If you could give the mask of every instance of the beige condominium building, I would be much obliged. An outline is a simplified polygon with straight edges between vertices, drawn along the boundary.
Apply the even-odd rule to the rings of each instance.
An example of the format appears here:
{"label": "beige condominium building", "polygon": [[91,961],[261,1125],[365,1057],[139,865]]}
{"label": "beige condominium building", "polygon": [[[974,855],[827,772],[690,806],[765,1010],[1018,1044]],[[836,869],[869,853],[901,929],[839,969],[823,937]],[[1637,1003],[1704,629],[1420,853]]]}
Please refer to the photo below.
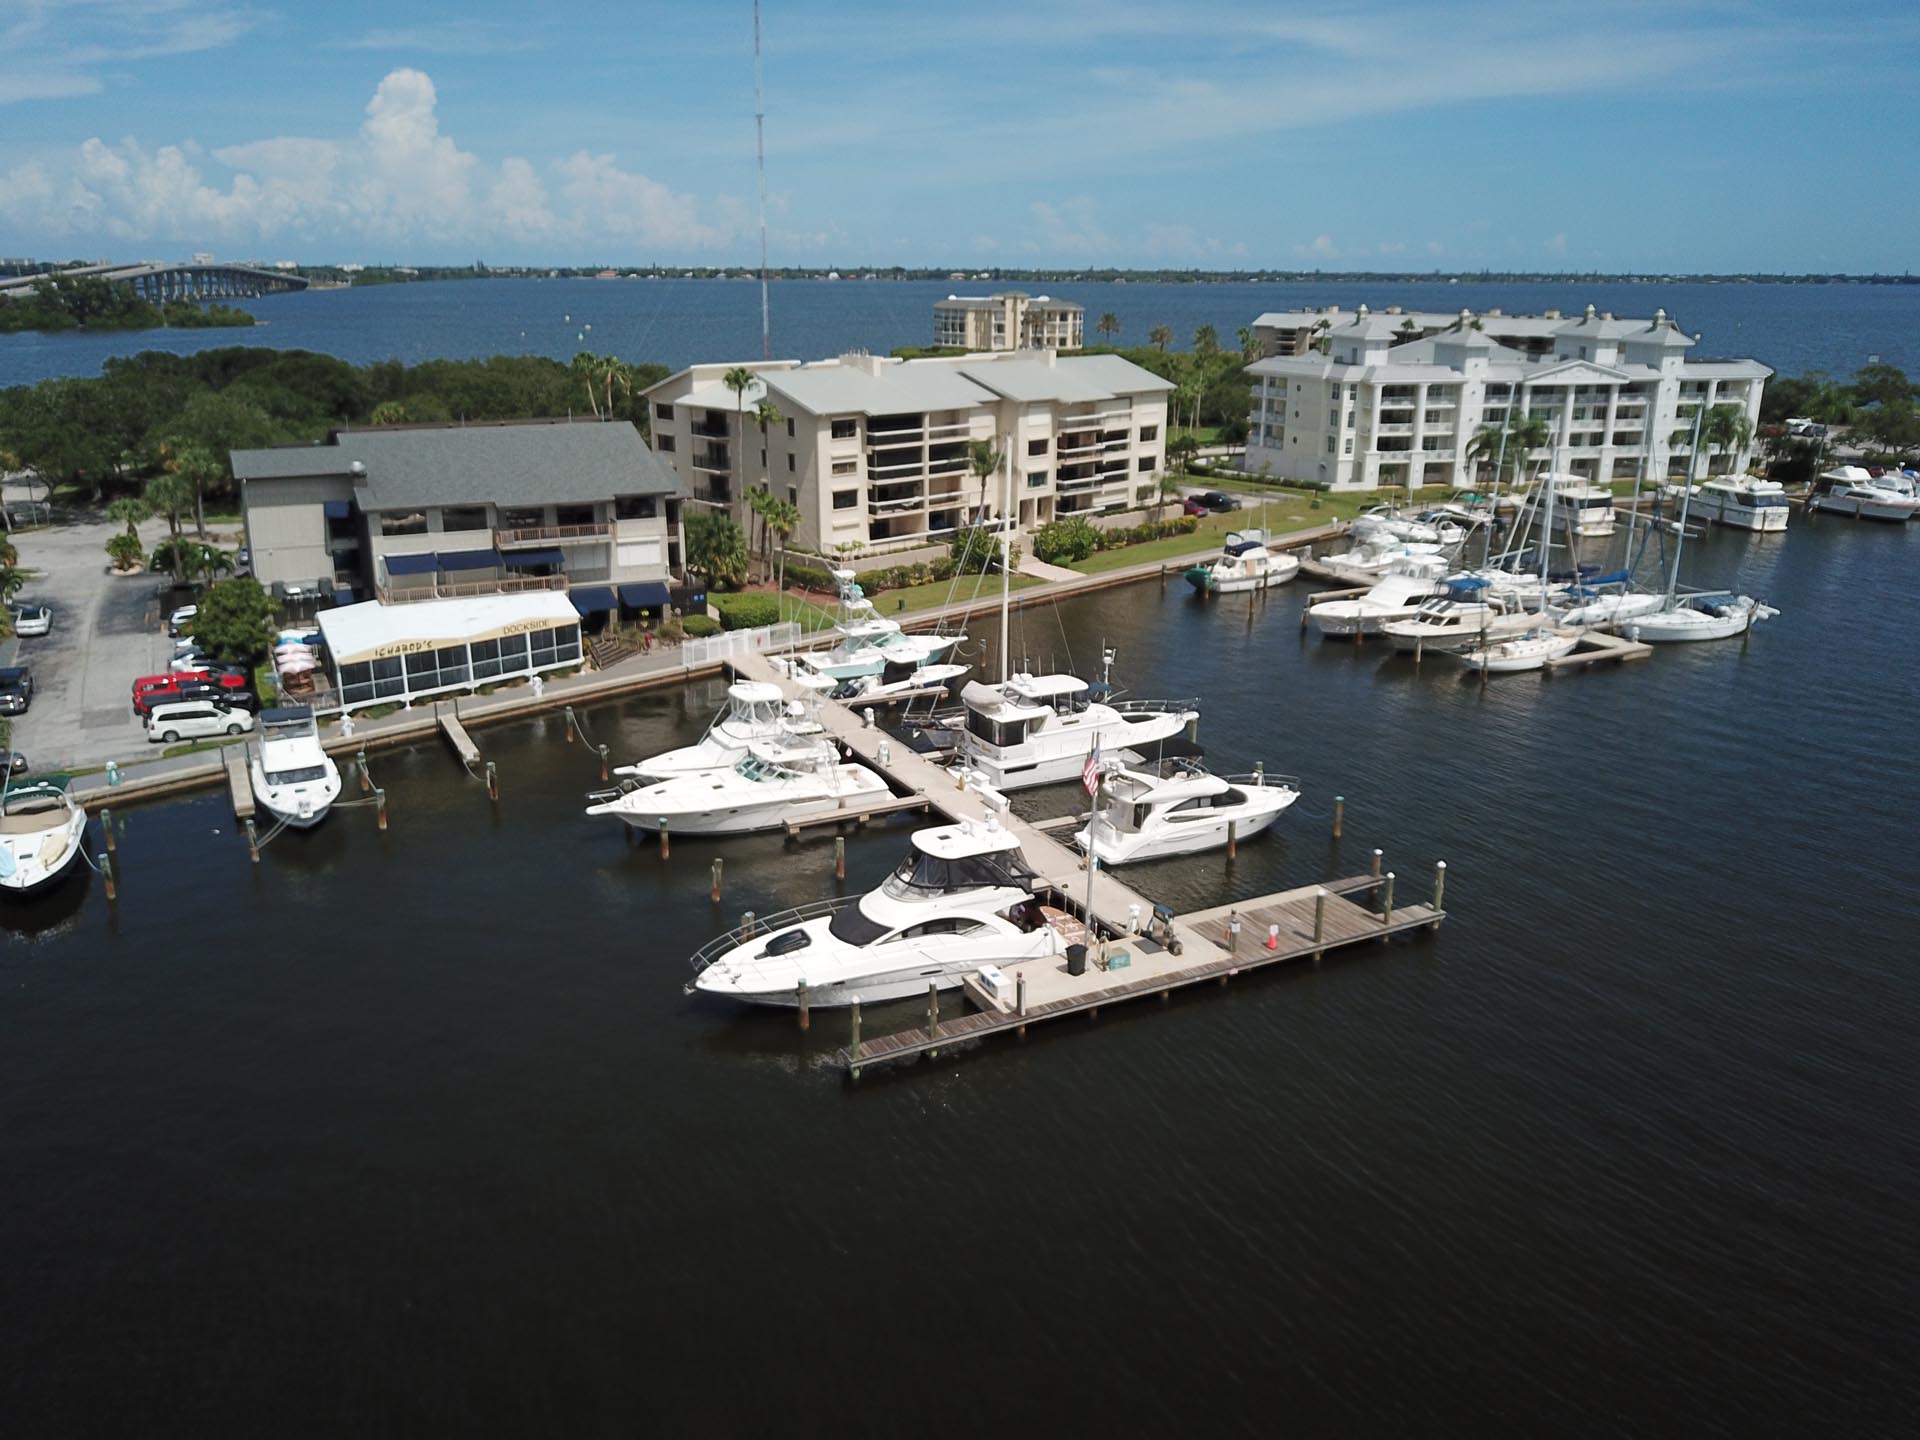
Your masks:
{"label": "beige condominium building", "polygon": [[[1122,510],[1153,500],[1164,468],[1169,382],[1116,355],[1064,357],[1047,350],[903,360],[854,353],[819,362],[782,361],[748,364],[754,383],[738,397],[723,381],[732,364],[702,364],[682,371],[648,389],[656,454],[678,470],[685,494],[695,501],[724,506],[745,521],[744,491],[762,486],[797,505],[801,519],[788,543],[827,554],[842,545],[892,545],[941,537],[966,524],[1002,513],[1003,473],[983,484],[971,466],[971,443],[985,440],[1011,458],[1015,516],[1023,529],[1069,514]],[[781,418],[762,430],[754,417],[760,400],[770,400]]]}
{"label": "beige condominium building", "polygon": [[934,303],[934,345],[982,352],[1044,349],[1069,350],[1083,347],[1084,307],[1073,302],[1015,292],[985,296],[949,296]]}
{"label": "beige condominium building", "polygon": [[[1372,314],[1364,304],[1352,313],[1306,311],[1260,317],[1255,329],[1273,352],[1247,368],[1256,383],[1246,456],[1249,471],[1341,489],[1473,484],[1476,467],[1466,452],[1477,430],[1521,413],[1542,416],[1549,425],[1551,442],[1526,458],[1595,481],[1685,473],[1695,411],[1724,404],[1738,404],[1757,429],[1762,389],[1772,370],[1752,359],[1701,359],[1690,354],[1696,343],[1660,311],[1651,319],[1620,320],[1589,307],[1577,318],[1478,316],[1464,310],[1447,317],[1403,312]],[[1750,460],[1750,447],[1737,453],[1702,453],[1700,473],[1739,472]]]}
{"label": "beige condominium building", "polygon": [[628,422],[531,422],[333,431],[324,443],[231,452],[255,576],[284,592],[316,592],[341,604],[371,598],[390,604],[542,590],[564,593],[581,616],[658,613],[683,557],[677,481]]}

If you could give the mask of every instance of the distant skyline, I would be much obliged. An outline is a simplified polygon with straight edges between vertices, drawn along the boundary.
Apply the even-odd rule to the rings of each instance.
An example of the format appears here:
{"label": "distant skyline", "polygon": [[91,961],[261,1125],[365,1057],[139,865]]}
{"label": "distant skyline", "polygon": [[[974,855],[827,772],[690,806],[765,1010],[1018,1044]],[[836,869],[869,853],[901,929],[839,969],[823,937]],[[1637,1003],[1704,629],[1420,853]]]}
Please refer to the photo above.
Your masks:
{"label": "distant skyline", "polygon": [[[1039,0],[939,8],[765,0],[763,11],[771,261],[791,266],[1118,267],[1901,273],[1912,268],[1920,219],[1912,159],[1920,134],[1910,83],[1920,51],[1920,11],[1879,0],[1815,11],[1779,0],[1592,4],[1373,3],[1316,7]],[[334,5],[273,10],[212,0],[0,0],[0,254],[174,259],[196,250],[307,263],[736,265],[757,263],[750,0],[700,5]]]}

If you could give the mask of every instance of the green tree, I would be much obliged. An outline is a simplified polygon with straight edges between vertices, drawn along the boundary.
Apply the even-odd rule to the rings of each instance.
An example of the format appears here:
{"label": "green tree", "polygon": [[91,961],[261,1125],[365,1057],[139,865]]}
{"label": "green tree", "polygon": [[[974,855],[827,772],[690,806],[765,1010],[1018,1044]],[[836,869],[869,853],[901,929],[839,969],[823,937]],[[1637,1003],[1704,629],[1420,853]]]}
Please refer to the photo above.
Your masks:
{"label": "green tree", "polygon": [[743,470],[743,458],[739,453],[745,449],[744,411],[746,392],[755,382],[755,375],[747,366],[737,366],[728,370],[722,377],[723,384],[736,395],[736,423],[733,433],[735,456],[735,494],[744,489]]}
{"label": "green tree", "polygon": [[767,485],[763,484],[746,493],[745,501],[747,511],[748,529],[745,539],[750,569],[752,561],[770,547],[770,539],[767,533],[767,520],[770,506],[775,502]]}
{"label": "green tree", "polygon": [[1855,402],[1860,406],[1880,405],[1885,406],[1912,405],[1916,397],[1915,387],[1903,370],[1890,364],[1876,363],[1862,367],[1855,375],[1851,388]]}
{"label": "green tree", "polygon": [[411,418],[404,402],[397,400],[386,400],[375,406],[369,416],[370,423],[375,426],[391,426],[408,424]]}
{"label": "green tree", "polygon": [[991,510],[992,501],[988,486],[1003,464],[1003,453],[989,440],[974,440],[969,444],[968,461],[970,470],[979,483],[980,501],[977,513],[983,517]]}
{"label": "green tree", "polygon": [[1510,418],[1507,444],[1509,452],[1513,455],[1517,478],[1529,463],[1533,466],[1533,478],[1537,479],[1540,462],[1534,457],[1534,452],[1549,445],[1552,440],[1552,429],[1546,417],[1537,413],[1530,412]]}
{"label": "green tree", "polygon": [[197,445],[184,445],[177,449],[166,467],[187,481],[191,487],[196,534],[203,543],[206,539],[205,496],[208,489],[225,481],[227,477],[226,463],[214,453]]}
{"label": "green tree", "polygon": [[[775,403],[769,399],[763,398],[755,404],[755,422],[760,432],[761,446],[761,485],[763,490],[770,490],[770,478],[767,461],[767,439],[770,428],[783,422],[785,418]],[[764,508],[759,515],[763,528],[763,541],[770,549],[770,542],[766,541],[764,529],[768,517]]]}
{"label": "green tree", "polygon": [[144,499],[136,496],[123,496],[109,503],[105,510],[108,518],[125,526],[126,536],[138,543],[138,525],[151,517],[154,512]]}
{"label": "green tree", "polygon": [[1261,358],[1261,346],[1251,326],[1241,326],[1238,331],[1242,357],[1246,364],[1251,364]]}
{"label": "green tree", "polygon": [[145,487],[144,498],[149,507],[167,519],[172,543],[171,552],[172,568],[177,582],[185,583],[184,553],[180,544],[183,535],[182,516],[194,506],[195,486],[188,476],[175,472],[165,472],[150,479]]}
{"label": "green tree", "polygon": [[1181,483],[1175,476],[1163,473],[1158,479],[1153,510],[1156,521],[1162,518],[1166,505],[1180,496],[1181,490]]}
{"label": "green tree", "polygon": [[200,601],[189,628],[193,639],[215,658],[256,662],[266,654],[274,638],[274,604],[258,582],[250,577],[224,579],[210,588]]}
{"label": "green tree", "polygon": [[1215,326],[1204,323],[1195,330],[1193,340],[1193,352],[1199,356],[1212,356],[1220,353],[1220,344]]}
{"label": "green tree", "polygon": [[1163,352],[1167,351],[1173,340],[1173,332],[1169,326],[1163,324],[1154,326],[1149,334],[1149,342]]}
{"label": "green tree", "polygon": [[776,588],[779,595],[784,596],[784,576],[786,561],[786,541],[801,520],[800,508],[791,501],[783,499],[773,499],[768,506],[764,517],[765,523],[771,535],[777,537],[779,544],[779,575]]}
{"label": "green tree", "polygon": [[1095,328],[1101,335],[1109,338],[1121,332],[1121,323],[1115,314],[1111,312],[1105,312],[1100,317]]}
{"label": "green tree", "polygon": [[687,567],[705,576],[712,587],[723,590],[738,589],[745,582],[747,571],[746,547],[739,526],[728,513],[710,506],[699,505],[686,507]]}
{"label": "green tree", "polygon": [[105,546],[115,570],[129,572],[143,568],[146,561],[145,549],[136,533],[117,533],[108,539]]}
{"label": "green tree", "polygon": [[1710,455],[1717,452],[1730,455],[1729,473],[1736,457],[1750,446],[1753,438],[1753,428],[1743,405],[1725,402],[1711,407],[1703,419],[1701,432],[1702,440]]}
{"label": "green tree", "polygon": [[1518,466],[1519,450],[1506,444],[1508,430],[1502,423],[1490,422],[1481,425],[1476,429],[1466,448],[1467,458],[1477,466],[1499,467],[1495,477],[1496,484]]}
{"label": "green tree", "polygon": [[1178,471],[1184,474],[1190,461],[1198,452],[1201,447],[1197,438],[1190,433],[1177,436],[1167,442],[1166,451],[1168,457],[1174,461]]}
{"label": "green tree", "polygon": [[1034,557],[1044,562],[1054,564],[1084,560],[1097,549],[1100,536],[1098,530],[1084,517],[1076,515],[1055,520],[1040,526],[1033,533],[1032,542]]}

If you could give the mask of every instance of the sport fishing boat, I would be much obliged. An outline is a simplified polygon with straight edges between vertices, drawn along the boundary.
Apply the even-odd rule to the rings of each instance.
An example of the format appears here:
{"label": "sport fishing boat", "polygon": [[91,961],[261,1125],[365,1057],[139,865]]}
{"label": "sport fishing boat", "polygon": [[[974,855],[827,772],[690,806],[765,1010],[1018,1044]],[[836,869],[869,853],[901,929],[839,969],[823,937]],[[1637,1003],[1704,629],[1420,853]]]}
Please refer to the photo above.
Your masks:
{"label": "sport fishing boat", "polygon": [[[1689,498],[1690,512],[1730,527],[1757,532],[1778,532],[1787,529],[1789,506],[1781,482],[1742,476],[1711,479],[1694,488]],[[1678,499],[1684,486],[1670,483],[1666,488],[1668,495]]]}
{"label": "sport fishing boat", "polygon": [[85,811],[68,793],[66,780],[48,778],[7,784],[0,798],[0,892],[16,896],[29,895],[51,886],[74,867],[84,854]]}
{"label": "sport fishing boat", "polygon": [[808,718],[801,704],[787,700],[779,686],[767,682],[737,681],[727,687],[725,706],[699,741],[613,770],[614,775],[656,782],[687,774],[730,769],[746,756],[749,745],[757,741],[820,736],[823,727]]}
{"label": "sport fishing boat", "polygon": [[1396,652],[1458,648],[1478,644],[1483,637],[1500,638],[1526,630],[1534,624],[1534,616],[1510,608],[1493,597],[1489,581],[1479,577],[1457,576],[1447,579],[1445,593],[1422,602],[1410,617],[1381,623],[1380,632],[1390,639]]}
{"label": "sport fishing boat", "polygon": [[341,793],[342,783],[336,762],[322,748],[310,706],[264,709],[258,719],[259,743],[249,762],[250,785],[260,806],[280,822],[292,828],[306,829],[318,825]]}
{"label": "sport fishing boat", "polygon": [[879,774],[859,763],[842,761],[836,748],[829,741],[796,737],[774,737],[749,743],[745,757],[728,769],[683,772],[658,783],[595,793],[585,814],[618,818],[635,831],[652,832],[664,828],[673,834],[731,835],[778,829],[791,820],[838,810],[854,811],[892,796]]}
{"label": "sport fishing boat", "polygon": [[1307,609],[1307,619],[1324,637],[1345,637],[1377,633],[1385,622],[1411,617],[1421,603],[1441,591],[1448,566],[1439,555],[1404,555],[1396,557],[1386,572],[1365,594],[1355,598],[1324,601]]}
{"label": "sport fishing boat", "polygon": [[1916,498],[1911,489],[1888,476],[1874,476],[1862,466],[1844,465],[1819,476],[1820,485],[1808,502],[1813,509],[1868,519],[1901,522],[1911,519],[1920,511],[1920,498]]}
{"label": "sport fishing boat", "polygon": [[1035,898],[1044,885],[1022,856],[1017,839],[990,812],[986,823],[967,822],[915,831],[908,856],[879,887],[861,896],[829,900],[768,918],[766,929],[747,938],[730,932],[694,955],[695,975],[686,990],[772,1006],[795,1006],[804,984],[809,1006],[835,1006],[924,996],[930,986],[952,989],[977,970],[1051,960],[1085,938],[1079,921]]}
{"label": "sport fishing boat", "polygon": [[1188,582],[1201,594],[1224,594],[1263,589],[1282,584],[1294,578],[1300,568],[1300,559],[1289,553],[1275,553],[1268,548],[1268,540],[1262,530],[1232,531],[1226,536],[1223,553],[1210,564],[1193,566],[1184,573]]}
{"label": "sport fishing boat", "polygon": [[1196,701],[1095,701],[1088,683],[1071,674],[1022,674],[1013,675],[999,687],[970,682],[961,693],[964,726],[955,733],[956,762],[979,773],[986,784],[1003,791],[1080,779],[1086,759],[1097,749],[1106,756],[1158,758],[1162,744],[1175,740],[1200,717]]}
{"label": "sport fishing boat", "polygon": [[1652,643],[1669,643],[1723,639],[1742,634],[1758,621],[1775,617],[1779,611],[1748,596],[1723,594],[1683,596],[1674,601],[1672,607],[1625,621],[1624,630],[1630,640]]}
{"label": "sport fishing boat", "polygon": [[840,610],[833,627],[842,639],[831,650],[806,652],[797,658],[815,672],[838,681],[879,672],[890,663],[920,666],[939,660],[959,641],[959,635],[907,634],[899,624],[878,614],[850,569],[831,572],[839,587]]}
{"label": "sport fishing boat", "polygon": [[1235,840],[1246,840],[1269,828],[1300,796],[1299,782],[1292,777],[1257,773],[1224,777],[1211,774],[1192,761],[1174,761],[1155,773],[1121,766],[1103,766],[1102,781],[1089,822],[1072,837],[1082,852],[1091,851],[1102,865],[1114,865],[1225,847],[1231,825]]}

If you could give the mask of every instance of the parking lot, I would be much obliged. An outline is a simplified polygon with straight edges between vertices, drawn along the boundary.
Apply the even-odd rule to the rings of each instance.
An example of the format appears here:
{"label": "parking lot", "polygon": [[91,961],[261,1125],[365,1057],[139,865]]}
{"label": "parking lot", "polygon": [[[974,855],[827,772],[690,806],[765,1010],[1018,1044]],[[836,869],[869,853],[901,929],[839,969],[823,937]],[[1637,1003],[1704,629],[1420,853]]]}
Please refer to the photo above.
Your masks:
{"label": "parking lot", "polygon": [[[30,666],[34,685],[30,711],[13,718],[13,748],[25,754],[35,771],[98,765],[109,759],[139,758],[149,749],[145,733],[130,704],[131,682],[138,676],[164,671],[173,648],[162,629],[159,594],[166,577],[148,574],[119,579],[109,576],[104,544],[119,527],[99,521],[22,532],[15,537],[22,567],[36,572],[18,598],[53,608],[52,630],[48,636],[10,639],[0,649],[0,662]],[[142,540],[150,547],[166,536],[163,522],[141,527]]]}

